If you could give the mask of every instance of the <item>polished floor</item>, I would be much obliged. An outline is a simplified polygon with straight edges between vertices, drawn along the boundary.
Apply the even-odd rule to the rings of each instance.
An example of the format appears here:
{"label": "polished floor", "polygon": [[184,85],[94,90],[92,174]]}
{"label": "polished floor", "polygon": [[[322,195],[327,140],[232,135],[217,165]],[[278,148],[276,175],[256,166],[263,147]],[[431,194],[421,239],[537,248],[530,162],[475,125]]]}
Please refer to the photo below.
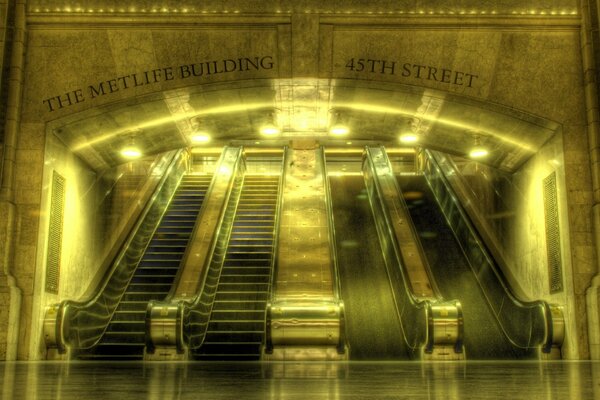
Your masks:
{"label": "polished floor", "polygon": [[600,362],[562,362],[449,362],[427,363],[407,362],[293,363],[240,363],[236,364],[181,362],[167,363],[28,362],[0,363],[1,399],[157,399],[303,399],[502,399],[506,400],[523,399],[600,399]]}

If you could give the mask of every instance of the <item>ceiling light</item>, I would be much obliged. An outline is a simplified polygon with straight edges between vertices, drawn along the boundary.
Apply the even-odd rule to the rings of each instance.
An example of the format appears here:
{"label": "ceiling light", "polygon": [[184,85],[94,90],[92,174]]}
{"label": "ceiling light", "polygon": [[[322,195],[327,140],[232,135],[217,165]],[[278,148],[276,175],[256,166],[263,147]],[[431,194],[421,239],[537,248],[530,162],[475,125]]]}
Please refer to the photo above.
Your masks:
{"label": "ceiling light", "polygon": [[414,143],[418,142],[418,136],[414,133],[407,133],[400,135],[400,138],[399,138],[402,143]]}
{"label": "ceiling light", "polygon": [[136,147],[132,146],[128,146],[123,148],[120,152],[122,156],[126,158],[131,159],[139,158],[142,154],[140,150]]}
{"label": "ceiling light", "polygon": [[489,153],[487,149],[481,145],[481,140],[479,135],[475,135],[475,144],[473,148],[469,151],[469,157],[472,158],[482,158],[488,155]]}
{"label": "ceiling light", "polygon": [[347,126],[339,124],[338,124],[331,127],[330,132],[333,135],[345,135],[349,133],[349,129]]}
{"label": "ceiling light", "polygon": [[271,111],[264,120],[264,124],[261,126],[260,131],[261,134],[267,136],[272,136],[280,134],[281,131],[277,123],[277,116],[275,111]]}
{"label": "ceiling light", "polygon": [[338,136],[345,135],[349,133],[349,128],[341,114],[335,111],[332,114],[332,122],[329,131],[330,134]]}
{"label": "ceiling light", "polygon": [[469,153],[469,157],[474,158],[482,158],[488,155],[490,153],[485,148],[481,147],[474,147]]}
{"label": "ceiling light", "polygon": [[142,153],[140,149],[137,145],[133,134],[132,134],[127,141],[125,145],[121,148],[120,153],[124,158],[133,159],[139,158],[142,154]]}
{"label": "ceiling light", "polygon": [[193,142],[198,143],[205,143],[209,142],[211,138],[210,137],[208,134],[200,133],[196,133],[198,134],[194,134],[191,138]]}
{"label": "ceiling light", "polygon": [[277,135],[280,133],[280,129],[278,127],[271,123],[272,124],[267,124],[263,126],[262,126],[260,130],[262,135],[269,136]]}

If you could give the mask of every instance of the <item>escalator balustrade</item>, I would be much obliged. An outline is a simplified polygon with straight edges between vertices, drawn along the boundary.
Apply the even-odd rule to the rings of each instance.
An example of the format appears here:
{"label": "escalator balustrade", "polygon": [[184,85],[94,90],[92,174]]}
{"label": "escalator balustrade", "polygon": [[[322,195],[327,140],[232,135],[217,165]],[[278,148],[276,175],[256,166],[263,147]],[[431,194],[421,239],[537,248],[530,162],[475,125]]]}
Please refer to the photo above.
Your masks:
{"label": "escalator balustrade", "polygon": [[137,268],[100,342],[89,352],[79,355],[80,359],[142,359],[145,345],[145,318],[147,305],[150,300],[163,300],[170,290],[186,248],[212,177],[208,175],[184,175]]}
{"label": "escalator balustrade", "polygon": [[194,356],[198,359],[211,360],[259,360],[265,329],[265,312],[269,291],[273,258],[276,204],[278,195],[279,176],[259,175],[246,175],[235,216],[228,246],[205,338],[203,344]]}

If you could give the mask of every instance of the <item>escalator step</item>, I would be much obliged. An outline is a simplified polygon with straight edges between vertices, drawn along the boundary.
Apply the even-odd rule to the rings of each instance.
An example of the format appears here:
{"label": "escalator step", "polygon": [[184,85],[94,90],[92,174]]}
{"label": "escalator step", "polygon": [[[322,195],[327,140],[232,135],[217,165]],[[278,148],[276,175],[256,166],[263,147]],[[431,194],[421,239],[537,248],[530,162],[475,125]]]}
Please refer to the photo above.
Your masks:
{"label": "escalator step", "polygon": [[268,284],[270,279],[270,275],[250,275],[252,274],[244,275],[238,274],[236,275],[221,275],[221,281],[220,279],[221,284],[228,283],[253,283]]}
{"label": "escalator step", "polygon": [[103,337],[103,343],[110,344],[116,344],[121,343],[125,344],[138,343],[145,343],[145,331],[139,332],[128,331],[120,332],[116,332],[106,331]]}
{"label": "escalator step", "polygon": [[263,267],[223,267],[221,274],[222,277],[233,275],[241,275],[245,274],[256,275],[270,276],[271,269],[270,266],[265,266]]}
{"label": "escalator step", "polygon": [[232,237],[229,242],[230,246],[245,246],[249,245],[254,246],[254,245],[267,246],[272,246],[273,242],[272,234],[270,237],[266,237],[258,238],[251,236],[247,238],[238,238]]}
{"label": "escalator step", "polygon": [[250,301],[252,300],[267,301],[268,296],[268,292],[256,292],[222,291],[218,291],[215,296],[215,301]]}
{"label": "escalator step", "polygon": [[228,292],[247,292],[251,291],[254,292],[267,291],[269,285],[266,283],[251,283],[246,282],[242,283],[219,283],[218,288],[219,291]]}
{"label": "escalator step", "polygon": [[244,301],[236,300],[218,300],[213,303],[213,311],[237,310],[241,309],[248,310],[266,310],[266,300],[248,300]]}
{"label": "escalator step", "polygon": [[155,293],[141,292],[127,292],[122,296],[122,301],[135,301],[135,302],[155,300],[161,300],[165,298],[168,292]]}
{"label": "escalator step", "polygon": [[138,274],[136,270],[136,273],[132,279],[132,283],[139,284],[154,283],[167,284],[171,285],[176,274],[164,274],[160,275],[154,274],[155,275],[145,274]]}
{"label": "escalator step", "polygon": [[[223,331],[232,332],[260,332],[264,331],[264,321],[262,320],[210,320],[208,327],[208,331],[211,332]],[[123,328],[127,328],[124,325]]]}
{"label": "escalator step", "polygon": [[230,248],[227,253],[227,258],[231,260],[238,259],[247,259],[264,260],[269,259],[269,261],[272,257],[271,252],[257,251],[250,252],[230,251],[233,250],[237,250],[236,248],[232,249]]}
{"label": "escalator step", "polygon": [[118,321],[138,321],[145,322],[146,310],[144,307],[144,309],[133,311],[116,311],[114,314],[111,322]]}
{"label": "escalator step", "polygon": [[115,334],[122,333],[126,335],[132,334],[137,335],[141,331],[143,332],[145,329],[145,321],[137,321],[111,321],[107,327],[106,334]]}
{"label": "escalator step", "polygon": [[142,283],[136,283],[132,282],[129,286],[127,290],[129,293],[144,292],[158,293],[159,292],[165,292],[165,293],[169,291],[171,287],[171,283],[156,282]]}
{"label": "escalator step", "polygon": [[252,267],[267,267],[271,265],[271,260],[243,260],[239,259],[231,260],[226,259],[224,262],[224,266],[227,267],[243,267],[247,266]]}
{"label": "escalator step", "polygon": [[127,311],[131,311],[146,310],[147,302],[148,301],[132,301],[122,300],[119,304],[117,308],[117,312],[121,311],[125,312]]}
{"label": "escalator step", "polygon": [[264,331],[236,331],[235,332],[229,331],[207,331],[204,341],[207,342],[229,342],[233,343],[238,342],[262,342],[264,334]]}
{"label": "escalator step", "polygon": [[139,265],[138,270],[140,267],[145,268],[151,269],[162,268],[177,268],[180,264],[171,260],[162,261],[160,260],[142,260]]}
{"label": "escalator step", "polygon": [[247,320],[251,320],[260,321],[264,324],[265,313],[264,309],[255,310],[249,309],[242,309],[220,310],[213,310],[211,317],[215,320],[229,320],[234,319]]}

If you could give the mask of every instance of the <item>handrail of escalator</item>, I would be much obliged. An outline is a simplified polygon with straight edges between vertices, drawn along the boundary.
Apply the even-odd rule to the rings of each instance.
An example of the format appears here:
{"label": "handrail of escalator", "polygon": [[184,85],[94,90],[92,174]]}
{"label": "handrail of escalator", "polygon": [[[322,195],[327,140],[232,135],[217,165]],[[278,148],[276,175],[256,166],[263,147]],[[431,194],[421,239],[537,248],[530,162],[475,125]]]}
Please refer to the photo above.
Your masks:
{"label": "handrail of escalator", "polygon": [[412,292],[408,274],[403,264],[399,244],[393,231],[390,213],[383,200],[383,190],[376,174],[376,169],[370,149],[366,147],[363,159],[363,172],[365,179],[365,184],[375,219],[376,227],[380,237],[384,257],[392,286],[394,299],[401,324],[403,339],[411,351],[413,357],[418,357],[422,349],[431,349],[433,345],[433,337],[429,336],[428,322],[431,312],[431,302],[427,299],[421,299],[415,296]]}
{"label": "handrail of escalator", "polygon": [[517,298],[474,226],[469,215],[461,204],[472,200],[463,198],[452,187],[436,156],[432,152],[425,150],[426,163],[423,167],[423,173],[437,200],[456,238],[468,260],[475,276],[492,310],[504,333],[514,346],[524,349],[540,349],[545,353],[549,353],[553,347],[560,347],[564,337],[564,319],[560,307],[541,300],[533,301],[524,301]]}
{"label": "handrail of escalator", "polygon": [[275,291],[275,287],[276,283],[275,279],[277,268],[277,266],[279,243],[277,239],[279,235],[280,227],[280,212],[283,200],[283,187],[284,187],[287,174],[288,163],[287,162],[287,146],[284,146],[281,164],[281,170],[278,185],[278,193],[276,202],[274,223],[273,246],[273,250],[271,266],[272,270],[269,284],[271,301],[272,300],[272,296]]}
{"label": "handrail of escalator", "polygon": [[134,272],[180,181],[187,168],[188,162],[188,154],[185,148],[177,151],[157,186],[155,193],[149,200],[112,264],[98,285],[92,297],[82,301],[66,300],[54,305],[47,307],[44,319],[44,331],[46,346],[50,348],[56,348],[59,353],[64,353],[68,350],[88,349],[94,346],[101,338],[120,300],[123,295]]}
{"label": "handrail of escalator", "polygon": [[[340,307],[340,338],[338,342],[338,351],[340,354],[344,352],[346,340],[345,335],[345,317],[343,301],[341,297],[341,280],[339,274],[339,269],[337,255],[335,228],[333,217],[333,210],[329,176],[325,173],[325,199],[329,230],[329,235],[330,259],[333,283],[334,297],[337,301]],[[322,158],[322,165],[326,167],[326,157],[324,151],[320,153]]]}
{"label": "handrail of escalator", "polygon": [[[269,291],[270,289],[268,304],[273,303],[273,296],[276,290],[276,280],[278,265],[278,250],[279,252],[278,240],[280,229],[280,215],[283,199],[283,189],[287,173],[288,164],[287,159],[287,146],[284,146],[278,185],[278,193],[275,211],[273,243],[273,251],[271,263],[271,274],[269,282]],[[270,307],[266,307],[266,312],[265,331],[270,332],[271,315],[269,315]],[[268,349],[272,348],[269,335],[265,335],[265,343],[262,344]]]}
{"label": "handrail of escalator", "polygon": [[[334,291],[334,297],[337,299],[341,299],[341,285],[339,277],[337,254],[335,235],[335,230],[333,218],[333,208],[332,204],[329,179],[326,173],[325,176],[325,203],[328,220],[329,232],[329,243],[331,258],[330,262],[331,264],[332,278],[334,281],[333,287]],[[324,151],[320,153],[322,158],[322,165],[326,165],[325,153]]]}
{"label": "handrail of escalator", "polygon": [[[199,279],[202,283],[198,287],[199,291],[188,300],[178,300],[177,305],[177,323],[180,327],[180,332],[176,345],[179,352],[194,350],[200,348],[204,340],[219,280],[227,250],[229,240],[243,184],[246,166],[243,150],[240,146],[234,164],[230,167],[232,172],[228,187],[226,191],[225,205],[221,211],[215,233],[212,238],[211,246],[203,268],[202,275]],[[220,163],[218,169],[222,168]]]}

